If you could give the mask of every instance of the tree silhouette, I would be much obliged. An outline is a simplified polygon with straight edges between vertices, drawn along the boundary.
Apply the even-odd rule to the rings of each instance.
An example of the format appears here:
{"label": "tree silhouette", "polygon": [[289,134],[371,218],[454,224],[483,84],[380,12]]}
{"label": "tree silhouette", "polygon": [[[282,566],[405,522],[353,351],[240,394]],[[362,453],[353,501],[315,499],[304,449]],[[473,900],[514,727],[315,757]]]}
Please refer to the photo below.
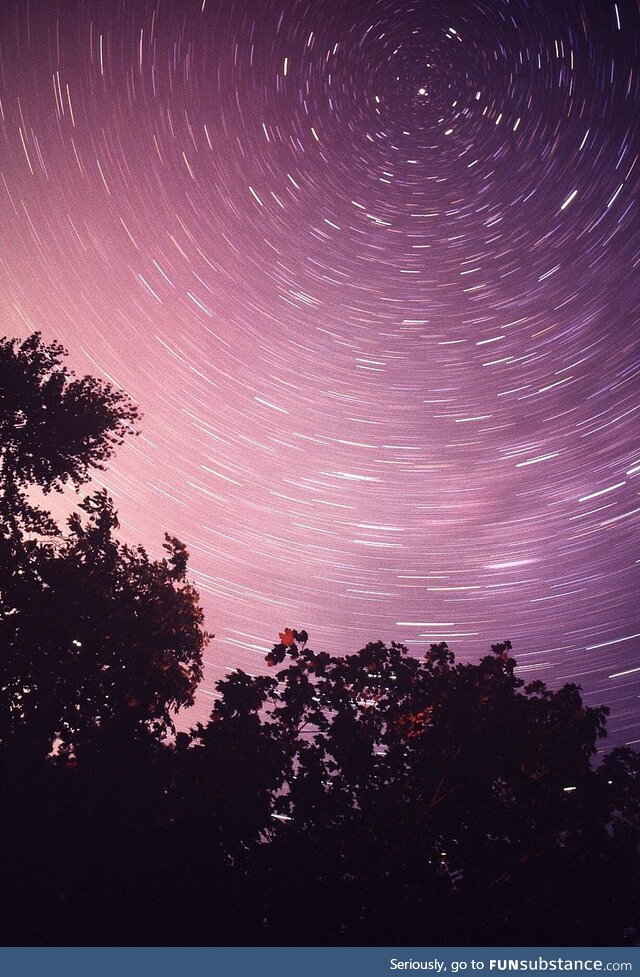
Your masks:
{"label": "tree silhouette", "polygon": [[102,942],[144,929],[160,881],[156,874],[165,795],[164,768],[170,752],[164,741],[173,731],[174,710],[190,705],[202,672],[202,650],[207,640],[198,595],[188,581],[185,545],[166,535],[164,560],[152,560],[142,547],[128,547],[117,538],[118,519],[106,491],[86,497],[63,529],[32,499],[34,488],[45,494],[69,482],[80,487],[105,462],[137,421],[137,409],[124,394],[89,376],[78,380],[63,364],[64,350],[35,334],[23,342],[0,340],[0,778],[3,798],[0,827],[5,855],[0,891],[3,911],[0,925],[9,942]]}
{"label": "tree silhouette", "polygon": [[76,378],[63,362],[67,351],[58,343],[45,344],[39,333],[34,333],[22,342],[0,337],[0,517],[11,526],[16,519],[28,528],[40,529],[52,523],[43,520],[44,514],[27,502],[24,489],[37,485],[45,494],[70,482],[77,487],[88,480],[92,468],[101,468],[126,435],[133,432],[138,418],[138,410],[128,397],[108,384],[91,377]]}
{"label": "tree silhouette", "polygon": [[406,945],[543,945],[621,943],[639,919],[638,856],[640,757],[628,749],[615,750],[597,770],[590,763],[605,728],[606,708],[586,708],[574,684],[552,692],[542,681],[525,685],[516,675],[510,642],[498,643],[478,664],[457,664],[446,644],[433,645],[422,661],[410,655],[402,645],[369,644],[355,655],[331,656],[306,649],[306,634],[288,631],[267,657],[271,666],[288,661],[272,680],[237,674],[222,683],[210,726],[199,735],[204,744],[232,713],[235,725],[254,723],[253,740],[279,744],[280,769],[265,764],[262,786],[255,785],[255,773],[245,778],[242,794],[249,806],[256,794],[270,793],[272,820],[263,819],[264,844],[257,846],[253,901],[260,891],[264,942]]}
{"label": "tree silhouette", "polygon": [[94,741],[116,733],[129,737],[141,728],[161,738],[173,729],[172,711],[193,703],[193,694],[201,676],[202,649],[206,638],[197,595],[186,579],[186,553],[183,544],[167,536],[167,559],[153,562],[142,548],[129,548],[113,535],[118,525],[111,501],[103,491],[79,504],[88,517],[72,514],[68,532],[60,542],[27,545],[28,563],[3,589],[3,611],[0,620],[2,690],[0,694],[0,742],[28,744],[36,757],[47,757],[56,742],[57,752],[76,757]]}
{"label": "tree silhouette", "polygon": [[47,515],[31,503],[28,493],[34,485],[46,494],[70,481],[79,487],[96,467],[101,467],[137,419],[137,409],[124,394],[89,376],[78,380],[63,364],[64,349],[56,343],[45,345],[37,332],[23,342],[0,340],[0,509],[4,519],[1,536],[2,570],[0,574],[0,746],[28,745],[35,758],[49,755],[55,743],[58,753],[77,756],[81,745],[118,727],[143,728],[161,737],[172,728],[171,711],[190,704],[201,675],[201,653],[206,639],[197,594],[186,581],[187,551],[178,540],[166,536],[167,559],[153,562],[142,548],[123,545],[114,534],[119,522],[106,491],[87,497],[69,520],[66,534]]}
{"label": "tree silhouette", "polygon": [[0,819],[0,941],[20,945],[618,945],[633,938],[640,924],[640,755],[629,749],[616,749],[594,766],[598,741],[605,735],[607,708],[586,707],[575,684],[555,690],[519,679],[509,641],[500,642],[477,663],[458,663],[445,643],[434,644],[421,660],[400,644],[370,643],[351,656],[312,651],[305,632],[286,627],[265,660],[265,674],[250,676],[238,669],[220,682],[210,720],[187,732],[174,730],[174,711],[191,704],[202,673],[202,652],[208,638],[197,593],[188,581],[185,545],[166,535],[164,560],[119,540],[117,515],[106,491],[87,496],[61,529],[32,499],[32,489],[58,490],[67,482],[80,486],[133,428],[138,412],[124,395],[89,377],[78,381],[62,364],[63,349],[34,335],[22,343],[0,339]]}

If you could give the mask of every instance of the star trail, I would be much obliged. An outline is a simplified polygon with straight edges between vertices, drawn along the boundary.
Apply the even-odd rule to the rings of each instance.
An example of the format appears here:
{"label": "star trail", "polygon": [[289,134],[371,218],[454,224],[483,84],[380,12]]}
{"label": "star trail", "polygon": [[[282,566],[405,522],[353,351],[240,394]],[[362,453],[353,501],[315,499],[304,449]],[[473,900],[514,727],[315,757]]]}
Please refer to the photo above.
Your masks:
{"label": "star trail", "polygon": [[640,8],[635,0],[509,0],[355,0],[148,0],[37,2],[6,0],[0,13],[0,189],[3,334],[23,336],[36,329],[68,346],[73,369],[108,379],[127,391],[143,410],[142,430],[98,477],[116,501],[125,535],[159,553],[164,529],[186,541],[211,632],[206,678],[195,713],[207,716],[216,679],[232,667],[261,672],[266,651],[285,624],[307,629],[317,650],[349,651],[377,638],[402,640],[416,653],[445,638],[459,657],[473,659],[502,637],[513,641],[521,677],[581,683],[588,705],[611,704],[608,745],[640,742],[639,528],[640,524],[640,333],[638,328]]}

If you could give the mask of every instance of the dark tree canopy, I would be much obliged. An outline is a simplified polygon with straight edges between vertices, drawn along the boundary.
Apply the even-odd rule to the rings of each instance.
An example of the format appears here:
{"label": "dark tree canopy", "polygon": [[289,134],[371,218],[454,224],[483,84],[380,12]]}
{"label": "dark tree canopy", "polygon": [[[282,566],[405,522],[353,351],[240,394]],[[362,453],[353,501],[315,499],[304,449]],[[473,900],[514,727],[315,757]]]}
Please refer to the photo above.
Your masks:
{"label": "dark tree canopy", "polygon": [[260,867],[253,899],[261,892],[262,939],[268,942],[406,945],[543,945],[620,943],[638,922],[638,840],[640,805],[640,756],[627,748],[615,751],[596,770],[590,762],[604,733],[607,709],[586,707],[574,684],[552,692],[542,681],[526,685],[517,676],[509,642],[498,643],[478,664],[457,663],[446,644],[433,645],[422,661],[398,644],[370,643],[355,655],[333,656],[308,650],[306,633],[286,629],[267,659],[269,665],[285,664],[273,679],[236,673],[223,682],[209,725],[196,731],[196,757],[218,787],[211,809],[220,820],[220,767],[225,756],[254,756],[255,766],[234,762],[230,775],[235,790],[255,813],[270,797],[271,825],[265,817],[256,857]]}
{"label": "dark tree canopy", "polygon": [[0,939],[7,945],[450,945],[510,946],[619,945],[634,938],[640,923],[640,755],[629,749],[616,749],[596,765],[597,742],[605,735],[607,708],[586,707],[575,684],[555,690],[519,679],[509,641],[500,642],[477,663],[458,663],[446,644],[434,644],[420,660],[399,643],[371,642],[355,654],[314,653],[306,632],[285,628],[258,676],[236,671],[220,682],[209,722],[175,733],[174,710],[191,704],[202,673],[202,653],[207,639],[198,595],[188,580],[186,547],[167,535],[163,560],[119,540],[117,515],[106,491],[87,496],[62,529],[30,500],[30,492],[83,484],[136,422],[137,412],[125,396],[91,377],[77,380],[62,366],[63,349],[34,335],[23,343],[0,340],[0,838]]}
{"label": "dark tree canopy", "polygon": [[63,363],[67,352],[56,342],[45,344],[38,332],[22,341],[0,337],[0,509],[7,519],[8,512],[24,516],[21,491],[30,486],[38,486],[45,494],[70,482],[77,486],[88,480],[92,469],[101,468],[127,434],[133,432],[138,418],[137,408],[124,393],[93,377],[76,378]]}
{"label": "dark tree canopy", "polygon": [[186,580],[186,551],[180,541],[166,537],[167,559],[153,562],[141,547],[129,548],[113,536],[118,524],[110,499],[100,492],[80,503],[87,516],[72,515],[69,532],[60,543],[33,545],[25,571],[8,579],[2,595],[4,613],[0,613],[0,646],[3,650],[0,725],[0,742],[18,739],[46,756],[56,740],[60,750],[78,754],[84,745],[121,727],[132,730],[141,724],[164,736],[172,727],[171,712],[192,703],[194,691],[201,678],[201,661],[204,642],[203,619],[196,592]]}
{"label": "dark tree canopy", "polygon": [[183,543],[166,535],[166,559],[152,561],[143,548],[124,545],[117,537],[118,519],[106,491],[85,498],[64,530],[30,500],[32,487],[47,493],[69,481],[79,487],[96,467],[101,468],[137,420],[137,409],[124,394],[89,376],[78,380],[63,364],[65,352],[58,343],[45,344],[37,333],[23,341],[0,339],[0,638],[0,748],[20,749],[33,758],[48,756],[54,746],[61,756],[75,756],[84,744],[120,729],[145,730],[160,738],[173,728],[171,712],[191,703],[202,670],[202,650],[207,639],[197,593],[186,580],[187,554]]}

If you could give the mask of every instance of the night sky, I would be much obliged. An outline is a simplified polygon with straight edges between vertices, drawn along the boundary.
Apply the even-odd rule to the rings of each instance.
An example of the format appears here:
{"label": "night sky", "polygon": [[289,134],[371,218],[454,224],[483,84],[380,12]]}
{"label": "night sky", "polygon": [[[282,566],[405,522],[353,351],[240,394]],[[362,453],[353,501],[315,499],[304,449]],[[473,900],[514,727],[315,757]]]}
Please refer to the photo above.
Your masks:
{"label": "night sky", "polygon": [[303,0],[4,0],[0,13],[1,333],[21,337],[36,329],[68,346],[73,369],[108,379],[126,390],[143,410],[142,435],[122,448],[98,480],[115,498],[125,536],[159,556],[164,529],[186,541],[213,640],[195,718],[208,715],[215,680],[237,665],[254,674],[283,626],[308,629],[315,650],[354,651],[369,640],[397,638],[417,653],[445,638],[460,658],[475,658],[497,639],[512,639],[522,678],[580,682],[590,705],[612,704],[609,743],[639,743],[640,333],[638,322],[640,98],[640,8],[635,0],[468,0],[464,2]]}

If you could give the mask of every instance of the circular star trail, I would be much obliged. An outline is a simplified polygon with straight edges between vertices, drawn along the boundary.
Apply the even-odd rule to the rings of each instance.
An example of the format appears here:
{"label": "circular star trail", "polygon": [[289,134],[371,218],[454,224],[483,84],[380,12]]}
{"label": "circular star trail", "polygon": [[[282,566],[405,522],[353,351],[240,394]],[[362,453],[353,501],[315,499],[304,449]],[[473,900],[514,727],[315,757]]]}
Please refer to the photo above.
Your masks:
{"label": "circular star trail", "polygon": [[445,638],[460,657],[476,658],[494,639],[512,638],[522,677],[581,683],[589,704],[611,703],[610,743],[640,742],[640,622],[637,608],[640,510],[640,370],[638,317],[640,8],[633,0],[447,2],[247,0],[70,0],[64,3],[7,0],[0,15],[0,182],[3,333],[23,336],[36,328],[70,348],[72,368],[110,379],[130,393],[144,413],[141,436],[123,448],[100,479],[115,499],[126,536],[158,550],[164,528],[185,540],[212,632],[206,677],[197,710],[206,715],[216,679],[232,667],[261,671],[264,652],[284,625],[308,629],[316,648],[354,650],[369,640],[398,638],[417,653]]}

